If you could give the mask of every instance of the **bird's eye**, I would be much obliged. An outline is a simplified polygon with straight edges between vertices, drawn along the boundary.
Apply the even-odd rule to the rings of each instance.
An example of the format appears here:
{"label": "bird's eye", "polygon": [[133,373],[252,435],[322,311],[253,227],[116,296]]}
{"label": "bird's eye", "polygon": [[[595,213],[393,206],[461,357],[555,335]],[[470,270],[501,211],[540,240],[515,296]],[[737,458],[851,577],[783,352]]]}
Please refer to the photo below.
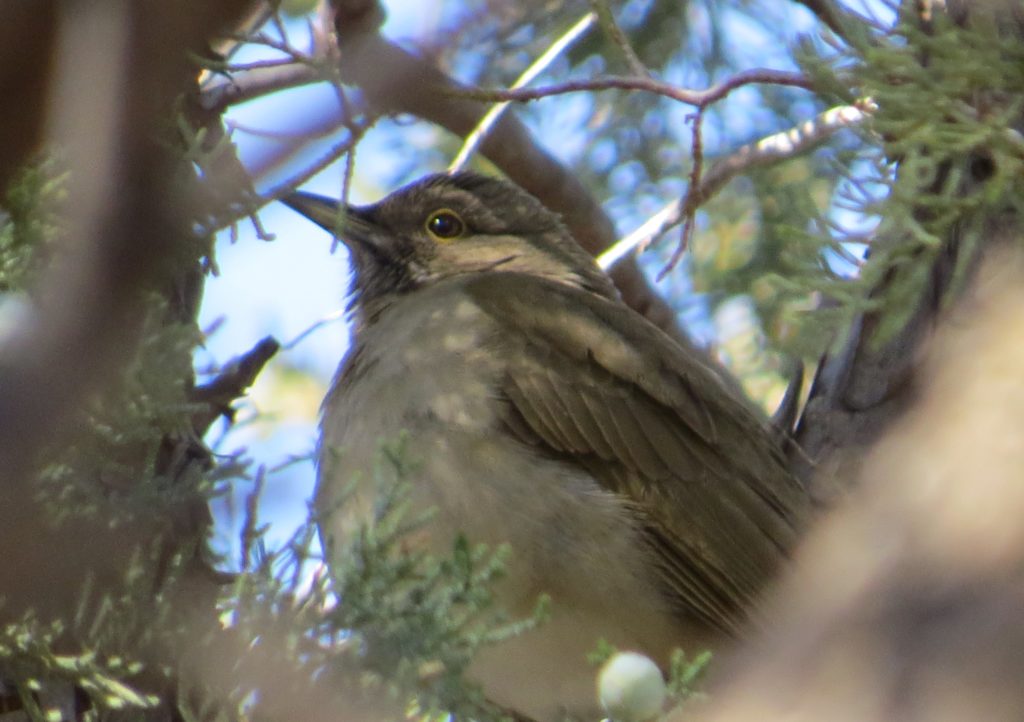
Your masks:
{"label": "bird's eye", "polygon": [[451,240],[462,235],[465,230],[465,224],[458,214],[449,209],[440,209],[430,214],[426,220],[425,227],[428,233],[437,240]]}

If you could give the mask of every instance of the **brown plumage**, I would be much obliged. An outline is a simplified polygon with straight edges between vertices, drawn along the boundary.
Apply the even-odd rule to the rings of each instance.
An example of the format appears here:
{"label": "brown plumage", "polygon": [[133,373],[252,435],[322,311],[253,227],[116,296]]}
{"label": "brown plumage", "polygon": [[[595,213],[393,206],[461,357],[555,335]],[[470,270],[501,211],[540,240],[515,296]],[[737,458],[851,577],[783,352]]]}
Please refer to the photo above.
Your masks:
{"label": "brown plumage", "polygon": [[[528,611],[540,591],[553,597],[553,621],[480,657],[471,670],[497,702],[539,719],[596,714],[592,671],[583,659],[602,637],[621,647],[643,650],[663,664],[675,645],[692,652],[741,633],[758,597],[792,548],[807,514],[807,496],[787,471],[771,432],[709,369],[619,300],[609,280],[540,203],[510,183],[466,173],[426,178],[372,206],[349,210],[342,227],[355,264],[354,288],[357,334],[324,407],[323,445],[342,453],[322,458],[317,504],[330,509],[347,480],[369,468],[376,441],[406,431],[422,463],[413,481],[416,503],[439,509],[428,544],[443,550],[457,531],[476,541],[511,544],[514,557],[499,596],[512,613]],[[299,194],[286,202],[329,229],[334,226],[335,206],[326,200]],[[348,528],[368,502],[356,500],[321,524],[326,541]]]}

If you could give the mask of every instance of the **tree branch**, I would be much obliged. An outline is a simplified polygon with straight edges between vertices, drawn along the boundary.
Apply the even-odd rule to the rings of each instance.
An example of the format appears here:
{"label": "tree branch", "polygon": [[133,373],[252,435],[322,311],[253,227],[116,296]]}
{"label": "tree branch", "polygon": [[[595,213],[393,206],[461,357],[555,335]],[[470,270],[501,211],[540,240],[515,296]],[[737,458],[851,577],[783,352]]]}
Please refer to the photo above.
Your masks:
{"label": "tree branch", "polygon": [[849,20],[846,15],[833,0],[795,0],[798,4],[802,5],[812,12],[817,18],[839,37],[850,43],[852,39]]}
{"label": "tree branch", "polygon": [[[593,24],[595,18],[594,13],[587,13],[561,36],[518,77],[511,87],[515,89],[527,85],[548,67],[557,57],[586,33]],[[481,118],[473,130],[469,133],[455,158],[448,167],[450,172],[462,168],[476,150],[483,138],[490,130],[508,107],[511,101],[494,104]]]}
{"label": "tree branch", "polygon": [[193,390],[190,395],[192,401],[202,404],[205,408],[202,412],[193,416],[193,429],[198,437],[202,437],[219,415],[231,417],[232,413],[230,404],[240,397],[254,382],[265,365],[279,350],[280,344],[274,339],[268,336],[243,355],[231,360],[213,380]]}
{"label": "tree branch", "polygon": [[1021,483],[1024,455],[1019,433],[1024,424],[1024,388],[1019,373],[1024,364],[1024,264],[1017,235],[978,275],[985,280],[939,332],[931,346],[916,405],[866,457],[861,481],[839,510],[809,536],[793,575],[769,608],[772,626],[733,661],[702,713],[685,717],[699,722],[857,720],[864,722],[986,719],[995,722],[1018,720],[1024,705],[1024,623],[1024,487]]}
{"label": "tree branch", "polygon": [[682,222],[696,211],[698,207],[718,193],[734,178],[756,168],[768,166],[797,156],[824,143],[837,131],[860,124],[873,107],[869,99],[857,105],[832,108],[813,119],[791,129],[767,137],[743,147],[714,163],[702,178],[696,191],[688,191],[684,197],[666,205],[634,231],[618,241],[598,256],[598,264],[605,269],[613,267],[633,251],[641,252],[665,232]]}
{"label": "tree branch", "polygon": [[683,88],[646,76],[612,76],[583,80],[576,80],[535,88],[492,89],[472,88],[457,93],[464,98],[492,102],[525,102],[569,93],[601,91],[613,89],[646,91],[699,108],[705,108],[709,105],[722,99],[740,87],[752,84],[768,84],[813,89],[813,81],[802,74],[768,69],[753,69],[742,71],[711,87],[701,90]]}
{"label": "tree branch", "polygon": [[286,64],[272,67],[256,68],[235,73],[229,78],[219,78],[207,84],[199,95],[203,110],[212,115],[219,116],[232,106],[253,100],[279,91],[323,81],[322,75],[313,65],[291,61]]}
{"label": "tree branch", "polygon": [[[195,71],[185,57],[186,48],[200,52],[206,32],[230,21],[245,3],[231,2],[144,3],[125,15],[110,12],[106,5],[70,5],[55,15],[63,43],[54,60],[52,87],[56,93],[45,102],[54,118],[52,143],[63,149],[71,177],[63,226],[68,230],[56,262],[44,275],[33,297],[40,299],[0,341],[0,518],[6,546],[24,552],[0,568],[0,584],[10,604],[23,591],[41,591],[40,568],[57,573],[29,549],[49,560],[55,556],[34,498],[31,469],[42,449],[67,434],[66,421],[84,398],[113,376],[130,353],[138,329],[137,294],[164,277],[172,266],[176,245],[191,232],[180,202],[175,161],[154,137],[172,107],[175,91],[186,86]],[[74,579],[82,574],[83,545],[69,538],[68,572]],[[101,543],[88,557],[106,566]],[[28,25],[19,30],[27,35],[34,30]],[[120,549],[126,542],[110,539]]]}

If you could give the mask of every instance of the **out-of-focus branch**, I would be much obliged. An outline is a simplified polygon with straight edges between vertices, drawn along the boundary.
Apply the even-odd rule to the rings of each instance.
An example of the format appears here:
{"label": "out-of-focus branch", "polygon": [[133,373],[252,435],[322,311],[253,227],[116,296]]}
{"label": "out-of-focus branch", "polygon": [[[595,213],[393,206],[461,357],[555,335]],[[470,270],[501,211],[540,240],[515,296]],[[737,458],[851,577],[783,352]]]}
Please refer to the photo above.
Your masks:
{"label": "out-of-focus branch", "polygon": [[[53,132],[46,140],[61,150],[68,177],[59,251],[32,296],[35,301],[0,339],[0,545],[11,551],[0,566],[0,586],[5,598],[4,614],[13,615],[30,606],[42,617],[73,611],[87,576],[101,589],[108,583],[120,583],[132,553],[153,543],[164,530],[150,522],[113,528],[105,520],[73,519],[56,527],[37,498],[32,472],[42,450],[63,441],[71,415],[131,358],[139,329],[138,293],[170,279],[179,243],[191,233],[175,159],[158,137],[178,94],[196,75],[187,53],[202,51],[206,34],[231,23],[247,4],[241,0],[213,2],[111,4],[107,3],[65,4],[55,8],[33,3],[29,16],[5,15],[0,34],[14,38],[55,39],[45,58],[32,57],[49,80],[21,90],[31,95],[18,110],[33,117],[24,135],[4,140],[5,161],[21,162],[35,149],[28,146],[44,138],[43,126]],[[31,113],[36,106],[46,109],[51,118]]]}
{"label": "out-of-focus branch", "polygon": [[219,116],[231,106],[250,101],[276,92],[317,82],[323,78],[313,66],[302,63],[291,62],[273,67],[256,68],[237,72],[229,79],[220,78],[204,87],[200,97],[203,110],[213,116]]}
{"label": "out-of-focus branch", "polygon": [[590,0],[590,4],[597,16],[599,22],[607,37],[618,47],[633,75],[640,76],[648,75],[649,72],[639,57],[615,19],[614,14],[607,0]]}
{"label": "out-of-focus branch", "polygon": [[851,21],[843,10],[832,0],[795,0],[809,10],[837,36],[849,42],[851,38]]}
{"label": "out-of-focus branch", "polygon": [[52,83],[51,67],[56,43],[58,4],[53,0],[39,0],[35,2],[13,2],[4,4],[0,16],[0,105],[8,110],[0,115],[0,183],[0,189],[5,188],[13,176],[40,147],[44,135],[46,102]]}
{"label": "out-of-focus branch", "polygon": [[738,660],[727,680],[710,694],[711,710],[696,717],[703,722],[857,720],[861,722],[902,721],[1019,720],[1024,706],[1024,573],[1024,450],[1019,433],[1024,424],[1024,269],[1018,237],[1011,237],[1012,254],[1004,247],[981,270],[979,290],[959,307],[931,345],[918,402],[866,458],[861,483],[843,507],[807,540],[793,578],[774,603],[773,627]]}
{"label": "out-of-focus branch", "polygon": [[754,143],[746,145],[714,163],[702,177],[699,188],[666,205],[634,231],[621,239],[598,256],[598,264],[605,269],[611,268],[633,251],[641,252],[661,235],[687,218],[702,204],[714,196],[734,178],[751,170],[787,160],[819,146],[839,130],[859,124],[872,107],[870,100],[855,106],[841,106],[830,109],[817,117],[787,131],[774,134]]}
{"label": "out-of-focus branch", "polygon": [[[65,421],[132,356],[138,332],[137,295],[176,276],[177,245],[189,238],[191,213],[181,192],[178,159],[160,138],[173,114],[175,98],[193,83],[197,70],[187,59],[188,52],[200,53],[206,35],[230,23],[247,5],[241,2],[144,2],[128,7],[101,3],[72,4],[56,13],[60,27],[0,24],[0,34],[62,38],[50,85],[61,89],[54,100],[45,94],[45,82],[36,89],[57,116],[53,141],[66,151],[69,203],[64,215],[61,262],[48,272],[36,294],[41,302],[0,340],[0,545],[9,551],[0,569],[5,616],[31,607],[40,618],[69,615],[78,607],[86,579],[100,597],[107,588],[119,589],[133,554],[159,544],[173,522],[164,509],[112,528],[107,518],[71,518],[56,526],[37,500],[30,473],[40,448],[61,442]],[[221,627],[215,603],[224,580],[193,564],[164,594],[172,599],[170,624],[181,628],[170,647],[133,650],[150,665],[134,683],[151,692],[166,693],[163,669],[181,670],[180,689],[200,688],[220,700],[236,700],[240,687],[261,689],[261,702],[279,719],[334,720],[346,691],[304,669],[280,664],[281,655],[267,651],[270,645],[289,643],[285,630],[261,630],[261,645]],[[214,410],[249,383],[277,345],[265,340],[209,386],[196,390],[196,399]],[[345,719],[376,719],[386,715],[379,703],[353,687]],[[200,428],[210,420],[208,414],[193,419]],[[31,128],[33,142],[44,137],[39,128]],[[15,162],[29,156],[25,148]]]}

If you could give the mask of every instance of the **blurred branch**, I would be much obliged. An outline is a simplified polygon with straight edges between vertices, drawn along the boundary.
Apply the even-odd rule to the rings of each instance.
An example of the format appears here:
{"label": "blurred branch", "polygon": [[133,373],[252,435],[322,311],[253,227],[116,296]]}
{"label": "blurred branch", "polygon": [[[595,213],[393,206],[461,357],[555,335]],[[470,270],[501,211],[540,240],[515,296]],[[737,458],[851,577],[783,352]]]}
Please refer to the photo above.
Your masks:
{"label": "blurred branch", "polygon": [[632,74],[636,76],[647,76],[649,72],[638,56],[619,25],[616,21],[613,13],[607,0],[589,0],[601,26],[607,36],[620,50]]}
{"label": "blurred branch", "polygon": [[37,0],[31,3],[23,2],[4,3],[0,25],[0,105],[9,109],[18,109],[0,114],[0,188],[6,188],[11,179],[40,148],[44,137],[46,101],[53,83],[51,70],[57,39],[58,3],[53,0]]}
{"label": "blurred branch", "polygon": [[[191,233],[183,207],[176,161],[157,137],[178,93],[195,75],[185,51],[201,52],[207,32],[231,22],[245,2],[149,3],[122,13],[105,4],[68,5],[54,14],[55,27],[45,29],[60,39],[50,70],[54,79],[36,89],[52,116],[50,143],[63,150],[70,178],[64,225],[63,249],[36,289],[37,302],[0,341],[0,523],[4,547],[20,549],[0,569],[0,583],[11,610],[13,600],[51,605],[60,602],[39,571],[76,580],[93,561],[101,570],[116,567],[134,545],[119,532],[96,533],[85,548],[76,537],[59,540],[69,546],[66,556],[58,552],[30,483],[32,466],[45,445],[58,444],[68,430],[64,424],[85,397],[114,376],[128,357],[138,329],[137,293],[156,284],[172,268],[176,245]],[[26,36],[40,29],[33,23],[12,30]]]}
{"label": "blurred branch", "polygon": [[[370,127],[372,121],[347,124],[351,134],[333,145],[316,160],[305,165],[302,170],[265,192],[263,197],[267,200],[276,199],[294,190],[299,186],[343,157],[351,157],[362,137],[362,133]],[[259,178],[284,166],[297,150],[297,144],[289,144],[282,147],[278,152],[267,154],[252,169],[254,177]]]}
{"label": "blurred branch", "polygon": [[798,559],[795,574],[772,605],[774,624],[737,660],[718,688],[711,690],[709,709],[695,717],[703,722],[857,720],[863,722],[985,720],[993,722],[1019,721],[1024,704],[1024,573],[1024,449],[1019,436],[1024,423],[1024,284],[1019,235],[1013,234],[978,274],[981,282],[940,329],[930,347],[916,404],[867,456],[860,484],[839,510],[811,535]]}
{"label": "blurred branch", "polygon": [[839,130],[860,124],[873,107],[869,99],[856,105],[835,107],[789,130],[774,134],[754,143],[746,145],[711,165],[696,189],[689,189],[683,198],[666,205],[634,231],[621,239],[598,256],[598,264],[605,269],[613,267],[631,252],[641,252],[665,232],[691,216],[704,203],[714,196],[734,178],[751,170],[787,160],[819,146]]}
{"label": "blurred branch", "polygon": [[[241,67],[234,64],[214,68],[231,74],[227,77],[206,71],[204,81],[194,99],[194,111],[190,117],[198,132],[202,131],[207,139],[217,139],[225,137],[223,114],[229,107],[280,91],[315,83],[327,82],[331,84],[338,99],[339,109],[337,113],[325,113],[300,132],[276,136],[281,142],[250,164],[246,178],[261,179],[285,166],[314,139],[332,135],[341,127],[349,131],[348,135],[334,144],[314,162],[305,164],[301,171],[267,190],[259,199],[261,203],[271,200],[291,191],[341,158],[352,154],[363,134],[377,118],[361,109],[355,110],[341,83],[336,49],[330,34],[311,24],[311,45],[306,51],[291,44],[276,13],[268,12],[262,17],[273,21],[281,39],[276,39],[263,31],[247,37],[247,42],[268,47],[285,54],[289,60]],[[227,123],[232,130],[239,126]]]}
{"label": "blurred branch", "polygon": [[847,17],[843,10],[832,0],[795,0],[798,4],[802,5],[812,12],[817,18],[839,37],[851,43],[851,34]]}
{"label": "blurred branch", "polygon": [[229,58],[245,43],[265,45],[286,55],[284,62],[274,61],[270,64],[246,67],[228,63],[214,64],[204,72],[201,78],[198,104],[209,117],[220,118],[229,107],[284,90],[333,79],[338,73],[330,65],[335,59],[327,34],[315,25],[311,25],[310,47],[306,50],[294,47],[283,32],[279,20],[274,24],[283,35],[279,41],[257,30],[269,20],[278,18],[277,14],[261,2],[257,8],[229,39],[220,42],[219,49]]}
{"label": "blurred branch", "polygon": [[286,64],[240,71],[232,74],[231,78],[218,78],[205,85],[199,95],[203,109],[210,114],[219,116],[231,106],[243,103],[287,89],[323,81],[322,74],[310,64],[291,61]]}
{"label": "blurred branch", "polygon": [[[0,546],[9,551],[0,567],[4,621],[30,610],[40,620],[67,618],[81,608],[87,587],[101,600],[109,589],[122,589],[130,566],[151,551],[182,552],[177,526],[190,510],[170,505],[113,522],[102,514],[66,514],[56,523],[53,509],[38,498],[35,467],[47,449],[65,445],[84,402],[107,387],[135,355],[142,317],[140,296],[144,291],[171,286],[182,272],[181,258],[195,258],[179,244],[195,243],[179,154],[167,143],[166,131],[178,96],[192,84],[198,71],[188,57],[203,53],[207,36],[233,23],[249,3],[243,0],[181,2],[24,4],[25,14],[6,13],[0,25],[0,74],[23,73],[27,83],[2,84],[17,113],[4,113],[0,180],[4,181],[44,143],[60,151],[60,162],[68,177],[57,252],[30,295],[34,303],[18,317],[8,319],[0,339]],[[215,605],[220,580],[196,559],[186,559],[185,581],[167,593],[174,607],[204,621],[183,635],[219,626]],[[162,690],[165,670],[175,667],[175,660],[159,657],[141,682]],[[190,540],[198,538],[194,527],[180,531]],[[29,54],[8,63],[10,51]],[[137,650],[142,657],[160,653],[149,648]],[[186,453],[180,462],[194,463]]]}

